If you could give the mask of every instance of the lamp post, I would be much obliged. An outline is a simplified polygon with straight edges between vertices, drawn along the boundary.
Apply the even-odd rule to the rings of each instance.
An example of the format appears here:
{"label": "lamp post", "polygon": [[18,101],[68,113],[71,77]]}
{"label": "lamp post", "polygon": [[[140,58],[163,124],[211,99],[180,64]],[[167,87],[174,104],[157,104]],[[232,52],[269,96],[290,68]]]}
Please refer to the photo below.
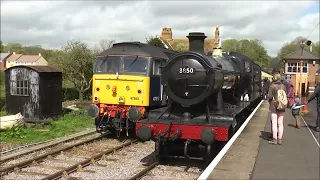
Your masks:
{"label": "lamp post", "polygon": [[[300,45],[301,49],[301,53],[300,68],[300,74],[299,89],[299,93],[301,105],[303,101],[302,100],[302,79],[303,63],[303,53],[304,47],[305,45],[309,46],[313,43],[309,40],[308,39],[306,43],[302,40],[301,44]],[[308,111],[306,106],[305,105],[302,111],[302,113],[307,114],[310,112]],[[304,99],[304,104],[306,104],[307,103],[306,96]],[[305,91],[307,87],[307,84],[305,84]]]}

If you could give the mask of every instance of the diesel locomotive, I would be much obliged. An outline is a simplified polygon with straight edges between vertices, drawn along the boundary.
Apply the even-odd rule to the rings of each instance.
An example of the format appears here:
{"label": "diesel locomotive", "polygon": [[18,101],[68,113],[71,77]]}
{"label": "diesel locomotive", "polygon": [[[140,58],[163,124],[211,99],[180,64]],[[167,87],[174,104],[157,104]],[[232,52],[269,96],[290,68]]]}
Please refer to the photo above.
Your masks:
{"label": "diesel locomotive", "polygon": [[134,135],[135,126],[135,122],[141,118],[146,118],[149,110],[165,106],[167,102],[167,97],[164,92],[161,84],[160,77],[161,73],[160,69],[170,57],[176,54],[177,52],[162,48],[138,42],[124,42],[115,44],[110,48],[97,55],[96,62],[94,68],[93,80],[92,97],[93,104],[88,108],[88,115],[94,118],[97,132],[104,133],[111,131],[119,136],[124,129],[127,135],[131,134]]}
{"label": "diesel locomotive", "polygon": [[158,158],[183,155],[188,158],[202,158],[211,157],[214,151],[212,147],[215,145],[220,146],[229,140],[245,119],[247,114],[253,110],[262,99],[261,88],[261,67],[255,63],[248,57],[243,54],[236,52],[223,52],[221,47],[214,48],[212,55],[204,54],[204,44],[205,34],[200,32],[191,32],[187,37],[189,40],[189,51],[177,54],[170,58],[162,69],[161,83],[164,87],[164,91],[169,98],[167,106],[156,109],[149,112],[148,118],[136,122],[136,134],[141,140],[146,141],[152,139],[155,143],[155,150]]}

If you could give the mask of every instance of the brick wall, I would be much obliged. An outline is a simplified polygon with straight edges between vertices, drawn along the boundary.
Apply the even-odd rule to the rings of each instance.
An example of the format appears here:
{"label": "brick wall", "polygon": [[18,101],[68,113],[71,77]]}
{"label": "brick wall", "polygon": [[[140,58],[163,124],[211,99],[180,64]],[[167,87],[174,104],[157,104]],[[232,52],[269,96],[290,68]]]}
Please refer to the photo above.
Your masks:
{"label": "brick wall", "polygon": [[[315,61],[315,64],[313,64],[313,60],[308,60],[308,72],[307,77],[304,73],[302,79],[302,83],[305,83],[306,80],[307,82],[306,86],[309,85],[309,87],[314,87],[315,85],[315,77],[316,71],[320,68],[319,61]],[[295,73],[297,74],[291,74],[290,73],[292,82],[294,86],[295,95],[299,93],[299,87],[300,73]],[[300,63],[300,60],[286,60],[286,63]],[[287,67],[287,64],[285,64],[285,71]],[[307,80],[305,79],[306,77],[307,79]],[[306,61],[305,59],[304,61]]]}
{"label": "brick wall", "polygon": [[164,29],[163,27],[161,34],[161,38],[164,40],[172,39],[172,29],[170,28],[165,27]]}

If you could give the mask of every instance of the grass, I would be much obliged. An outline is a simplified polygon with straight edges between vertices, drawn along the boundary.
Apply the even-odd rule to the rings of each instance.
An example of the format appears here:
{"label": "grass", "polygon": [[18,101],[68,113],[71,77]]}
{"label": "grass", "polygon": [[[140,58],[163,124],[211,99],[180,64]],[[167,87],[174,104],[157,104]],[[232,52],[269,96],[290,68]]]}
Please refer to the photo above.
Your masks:
{"label": "grass", "polygon": [[73,134],[84,130],[87,128],[93,128],[94,126],[93,120],[87,116],[84,110],[74,111],[56,120],[52,120],[50,125],[37,124],[31,127],[25,126],[16,126],[10,129],[0,131],[0,142],[3,143],[14,145],[29,143],[34,142],[38,142],[56,138],[65,136]]}

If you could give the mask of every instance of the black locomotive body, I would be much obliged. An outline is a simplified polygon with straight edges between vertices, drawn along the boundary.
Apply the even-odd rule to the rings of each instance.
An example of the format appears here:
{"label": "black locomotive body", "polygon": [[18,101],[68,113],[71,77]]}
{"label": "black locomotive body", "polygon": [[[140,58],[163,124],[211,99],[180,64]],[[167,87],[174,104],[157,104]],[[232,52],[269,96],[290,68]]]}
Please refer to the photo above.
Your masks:
{"label": "black locomotive body", "polygon": [[189,156],[188,149],[192,147],[203,149],[210,155],[212,145],[216,142],[227,142],[245,119],[245,115],[255,107],[261,99],[261,68],[245,55],[235,52],[222,52],[218,55],[208,56],[203,52],[205,35],[202,33],[189,33],[189,51],[178,54],[170,58],[162,70],[161,82],[169,99],[168,106],[150,111],[147,119],[136,122],[136,134],[143,140],[153,139],[156,143],[156,150],[159,157],[166,155],[174,154],[179,151],[179,147],[183,148],[185,156]]}

